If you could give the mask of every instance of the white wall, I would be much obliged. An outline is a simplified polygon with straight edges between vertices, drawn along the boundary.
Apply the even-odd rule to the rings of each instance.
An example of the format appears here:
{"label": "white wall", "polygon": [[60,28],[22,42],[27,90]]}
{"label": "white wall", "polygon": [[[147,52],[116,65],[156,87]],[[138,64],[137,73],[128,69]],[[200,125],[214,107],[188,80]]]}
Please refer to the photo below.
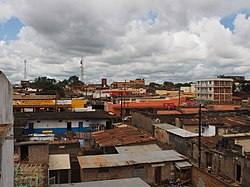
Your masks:
{"label": "white wall", "polygon": [[[89,127],[89,124],[102,124],[106,126],[106,120],[90,119],[92,120],[77,120],[71,119],[73,120],[62,120],[62,122],[59,122],[59,120],[40,120],[40,123],[37,122],[37,120],[29,120],[28,123],[33,123],[34,125],[34,129],[37,128],[67,128],[67,122],[71,122],[72,128],[77,127],[79,122],[83,122],[83,127]],[[26,128],[29,128],[29,126],[27,123]]]}

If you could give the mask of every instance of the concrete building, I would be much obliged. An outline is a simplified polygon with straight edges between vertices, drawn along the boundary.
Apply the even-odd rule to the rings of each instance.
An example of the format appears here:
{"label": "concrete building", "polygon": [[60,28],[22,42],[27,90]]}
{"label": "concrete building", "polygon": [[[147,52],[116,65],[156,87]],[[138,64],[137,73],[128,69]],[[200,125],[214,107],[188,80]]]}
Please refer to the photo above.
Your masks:
{"label": "concrete building", "polygon": [[0,97],[1,95],[0,102],[0,187],[13,187],[14,185],[14,161],[13,157],[14,153],[13,134],[13,116],[12,97],[13,93],[12,87],[10,83],[4,74],[0,71]]}
{"label": "concrete building", "polygon": [[53,134],[64,134],[68,132],[91,132],[106,129],[112,128],[112,120],[113,116],[105,112],[92,111],[94,112],[47,112],[25,113],[15,113],[15,122],[16,134],[29,134],[38,133],[49,132]]}
{"label": "concrete building", "polygon": [[112,88],[115,89],[123,89],[134,88],[136,89],[141,88],[145,88],[145,80],[143,79],[134,79],[136,80],[131,80],[127,82],[123,81],[125,82],[122,81],[120,82],[113,82],[111,85]]}
{"label": "concrete building", "polygon": [[215,78],[211,78],[213,79],[203,79],[197,80],[196,89],[196,100],[201,103],[208,102],[206,101],[211,101],[220,103],[231,102],[232,100],[232,95],[233,79]]}

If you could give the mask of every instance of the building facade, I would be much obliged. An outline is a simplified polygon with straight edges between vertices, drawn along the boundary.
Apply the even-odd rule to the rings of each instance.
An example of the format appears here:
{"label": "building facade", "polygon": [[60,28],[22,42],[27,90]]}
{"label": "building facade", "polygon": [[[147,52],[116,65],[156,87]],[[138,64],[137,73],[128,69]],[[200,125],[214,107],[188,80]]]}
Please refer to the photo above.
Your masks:
{"label": "building facade", "polygon": [[140,88],[145,88],[145,80],[143,79],[134,79],[136,80],[131,80],[128,82],[113,82],[111,85],[112,88],[115,89],[133,88],[137,89]]}
{"label": "building facade", "polygon": [[12,98],[13,92],[12,87],[10,83],[3,73],[0,70],[0,97],[1,95],[0,104],[0,186],[3,187],[13,187],[14,185],[14,162],[13,157],[14,153],[13,134],[13,115]]}
{"label": "building facade", "polygon": [[201,79],[197,81],[196,88],[196,100],[201,103],[203,103],[207,101],[211,101],[220,103],[231,102],[232,100],[232,90],[233,80],[231,79],[216,78],[214,79]]}
{"label": "building facade", "polygon": [[16,129],[22,122],[24,125],[23,134],[32,134],[36,133],[39,134],[47,132],[54,134],[64,134],[70,131],[73,132],[92,132],[111,128],[112,124],[112,116],[105,112],[92,111],[94,112],[48,112],[26,113],[15,113],[15,119]]}

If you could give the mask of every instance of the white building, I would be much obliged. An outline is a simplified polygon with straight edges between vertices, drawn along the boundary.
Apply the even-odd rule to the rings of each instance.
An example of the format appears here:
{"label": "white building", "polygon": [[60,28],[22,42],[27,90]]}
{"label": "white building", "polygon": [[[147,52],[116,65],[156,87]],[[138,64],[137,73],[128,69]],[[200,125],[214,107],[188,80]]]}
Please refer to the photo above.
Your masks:
{"label": "white building", "polygon": [[[15,119],[20,122],[20,120],[25,119],[24,123],[25,125],[24,130],[24,134],[35,134],[33,133],[41,134],[46,132],[50,132],[54,134],[64,134],[70,131],[78,133],[79,132],[91,132],[106,129],[112,128],[112,118],[114,117],[106,112],[96,111],[91,111],[89,112],[46,112],[24,113],[15,113]],[[16,124],[17,127],[20,124]]]}
{"label": "white building", "polygon": [[0,102],[0,187],[13,187],[14,185],[14,154],[13,133],[13,107],[12,105],[13,101],[13,97],[12,99],[13,93],[12,86],[8,80],[2,72],[0,70],[0,97],[1,95]]}
{"label": "white building", "polygon": [[233,79],[215,78],[211,78],[213,79],[203,79],[197,80],[196,89],[196,97],[197,101],[203,102],[208,101],[212,101],[221,103],[225,102],[229,102],[232,101],[232,89]]}

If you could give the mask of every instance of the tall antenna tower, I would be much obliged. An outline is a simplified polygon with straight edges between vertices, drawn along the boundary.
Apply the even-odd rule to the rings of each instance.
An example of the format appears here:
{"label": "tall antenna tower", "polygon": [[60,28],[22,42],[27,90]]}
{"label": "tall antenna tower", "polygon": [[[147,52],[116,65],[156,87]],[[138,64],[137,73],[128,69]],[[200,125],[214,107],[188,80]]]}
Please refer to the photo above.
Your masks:
{"label": "tall antenna tower", "polygon": [[82,58],[80,62],[80,82],[81,80],[83,84],[84,82],[84,71],[83,64],[84,58]]}
{"label": "tall antenna tower", "polygon": [[26,66],[27,62],[25,58],[24,61],[24,80],[27,80],[27,71]]}

